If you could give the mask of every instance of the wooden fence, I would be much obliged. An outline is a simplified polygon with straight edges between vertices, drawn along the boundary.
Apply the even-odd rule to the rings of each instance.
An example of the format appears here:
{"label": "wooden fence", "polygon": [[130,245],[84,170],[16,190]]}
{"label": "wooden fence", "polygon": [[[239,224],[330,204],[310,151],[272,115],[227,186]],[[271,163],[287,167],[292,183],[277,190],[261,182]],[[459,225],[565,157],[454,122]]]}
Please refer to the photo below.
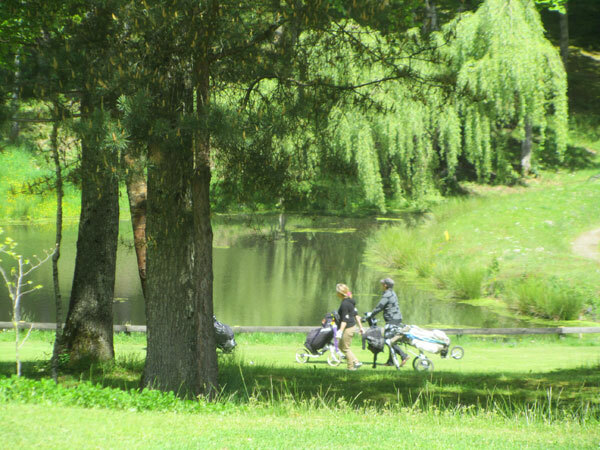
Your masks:
{"label": "wooden fence", "polygon": [[[575,334],[600,333],[600,327],[552,327],[548,328],[439,328],[449,335],[461,336],[474,335],[531,335],[554,334],[560,335]],[[266,333],[306,333],[316,327],[314,326],[244,326],[232,326],[234,333],[253,333],[257,332]],[[25,329],[32,328],[38,330],[56,330],[56,323],[20,322],[19,327]],[[146,326],[140,325],[114,325],[114,331],[128,333],[135,332],[146,333]],[[0,322],[0,329],[13,329],[12,322]]]}

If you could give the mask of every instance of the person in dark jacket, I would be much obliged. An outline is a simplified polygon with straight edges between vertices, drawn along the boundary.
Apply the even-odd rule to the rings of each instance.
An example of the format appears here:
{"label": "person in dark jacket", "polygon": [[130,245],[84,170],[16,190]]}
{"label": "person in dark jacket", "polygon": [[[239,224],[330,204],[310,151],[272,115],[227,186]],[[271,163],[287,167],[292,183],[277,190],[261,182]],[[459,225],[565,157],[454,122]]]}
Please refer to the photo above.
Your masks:
{"label": "person in dark jacket", "polygon": [[[384,337],[389,345],[392,345],[395,352],[400,355],[401,359],[400,365],[404,366],[409,357],[395,342],[403,325],[403,318],[401,313],[397,296],[393,289],[394,285],[394,281],[390,278],[386,278],[379,281],[382,287],[383,293],[379,302],[373,310],[365,315],[368,317],[374,316],[383,310],[383,316],[386,323],[384,330]],[[394,365],[392,359],[391,352],[386,365]]]}
{"label": "person in dark jacket", "polygon": [[356,370],[362,365],[350,349],[350,345],[353,337],[358,327],[360,334],[364,332],[360,318],[357,311],[355,302],[349,289],[345,284],[340,283],[336,285],[336,292],[338,296],[342,301],[338,311],[340,318],[340,323],[336,336],[340,341],[339,348],[346,357],[347,365],[348,370]]}

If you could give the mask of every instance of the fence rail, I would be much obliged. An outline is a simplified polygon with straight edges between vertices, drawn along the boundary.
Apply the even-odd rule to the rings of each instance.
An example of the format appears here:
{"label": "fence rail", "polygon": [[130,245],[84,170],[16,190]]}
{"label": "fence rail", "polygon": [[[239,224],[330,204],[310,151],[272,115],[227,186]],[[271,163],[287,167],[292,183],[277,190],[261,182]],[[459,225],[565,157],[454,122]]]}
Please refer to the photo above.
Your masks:
{"label": "fence rail", "polygon": [[[571,334],[577,334],[600,333],[600,327],[552,327],[550,328],[441,328],[439,329],[449,335],[463,336],[470,335],[531,335],[554,334],[560,335]],[[314,328],[313,326],[232,326],[234,333],[253,333],[257,332],[266,333],[306,333]],[[18,327],[26,329],[32,328],[38,330],[56,330],[56,323],[21,322]],[[146,333],[146,326],[142,325],[114,325],[114,331],[128,333],[135,332]],[[0,329],[13,329],[13,323],[11,322],[0,322]]]}

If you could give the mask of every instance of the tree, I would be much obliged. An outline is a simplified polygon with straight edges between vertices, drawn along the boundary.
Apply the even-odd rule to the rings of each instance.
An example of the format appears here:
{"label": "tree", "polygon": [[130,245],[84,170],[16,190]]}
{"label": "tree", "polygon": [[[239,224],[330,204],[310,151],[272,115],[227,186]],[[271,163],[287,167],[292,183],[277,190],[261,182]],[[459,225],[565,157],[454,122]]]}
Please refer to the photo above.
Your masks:
{"label": "tree", "polygon": [[119,209],[118,205],[119,155],[124,145],[121,133],[111,112],[115,110],[118,85],[117,72],[105,62],[112,60],[114,52],[118,52],[117,41],[121,35],[112,15],[117,2],[102,2],[77,5],[81,15],[73,15],[66,25],[62,33],[54,35],[54,43],[60,55],[56,60],[59,82],[73,89],[79,100],[80,118],[75,129],[81,141],[81,164],[80,169],[82,198],[74,276],[68,313],[60,345],[61,353],[67,353],[72,363],[82,360],[106,360],[114,357],[112,303],[113,305]]}
{"label": "tree", "polygon": [[121,145],[120,136],[109,111],[116,99],[106,87],[109,77],[116,73],[106,67],[105,59],[115,47],[107,38],[114,31],[111,13],[111,2],[42,2],[35,0],[9,0],[0,6],[0,19],[4,19],[4,26],[0,38],[9,43],[8,55],[19,54],[20,77],[11,81],[19,90],[22,95],[54,105],[52,117],[44,120],[55,123],[73,117],[72,110],[61,105],[65,98],[77,98],[81,120],[75,128],[82,140],[82,149],[80,177],[82,181],[82,211],[80,222],[77,257],[71,299],[64,332],[60,344],[60,352],[68,352],[72,361],[89,357],[93,360],[112,358],[114,351],[112,345],[112,314],[118,222],[118,151]]}
{"label": "tree", "polygon": [[[0,246],[0,255],[6,255],[15,261],[17,265],[8,271],[0,264],[0,274],[8,290],[12,305],[11,312],[12,323],[15,334],[15,350],[16,368],[17,376],[21,376],[21,363],[19,351],[29,337],[32,328],[30,327],[25,337],[20,338],[20,329],[23,324],[21,317],[21,301],[24,296],[42,287],[41,285],[33,285],[32,281],[27,279],[27,277],[49,259],[53,256],[54,251],[48,251],[44,257],[38,257],[34,255],[35,261],[33,262],[19,254],[15,250],[17,243],[8,236]],[[0,235],[3,231],[0,227]]]}
{"label": "tree", "polygon": [[[329,33],[305,32],[300,35],[298,47],[303,51],[302,65],[297,64],[292,76],[299,82],[280,95],[274,80],[263,80],[253,88],[259,94],[247,102],[243,92],[238,98],[251,112],[244,118],[238,114],[239,131],[229,131],[226,137],[214,135],[220,158],[215,162],[215,191],[251,203],[253,199],[247,192],[291,208],[300,203],[323,209],[367,207],[381,212],[393,205],[438,195],[438,190],[456,189],[458,176],[476,178],[481,181],[512,182],[531,170],[534,150],[545,147],[560,157],[565,150],[567,121],[565,74],[555,51],[546,39],[533,4],[526,2],[486,2],[477,11],[460,14],[439,32],[424,34],[413,29],[401,36],[391,36],[351,21],[334,23]],[[265,194],[247,181],[247,172],[252,172],[269,191]],[[304,78],[303,73],[321,82],[320,88],[329,95],[319,95],[317,86]],[[243,138],[259,144],[263,151],[246,149]],[[521,153],[517,155],[511,139],[521,140]],[[277,117],[295,117],[295,122],[277,123]]]}
{"label": "tree", "polygon": [[55,250],[52,259],[52,271],[55,299],[56,325],[55,339],[51,364],[52,375],[55,382],[58,382],[58,374],[60,343],[62,339],[63,316],[62,299],[60,288],[58,262],[60,258],[60,254],[62,239],[63,215],[63,187],[64,181],[58,140],[59,120],[59,103],[55,100],[52,111],[53,120],[50,144],[56,179],[56,223]]}
{"label": "tree", "polygon": [[488,179],[493,170],[502,179],[512,172],[509,150],[502,142],[503,130],[517,131],[522,142],[521,169],[524,174],[528,174],[530,168],[532,132],[537,130],[538,146],[551,145],[560,159],[565,150],[567,135],[567,112],[566,79],[564,68],[555,49],[544,37],[544,32],[538,13],[531,2],[520,0],[486,0],[477,12],[463,16],[447,28],[456,34],[456,43],[447,49],[463,100],[459,102],[464,130],[465,153],[470,162],[476,167],[478,177],[483,180]]}
{"label": "tree", "polygon": [[[354,189],[354,197],[383,212],[390,197],[427,196],[442,168],[451,177],[462,157],[474,166],[481,181],[508,172],[514,159],[508,152],[491,144],[507,129],[555,145],[559,155],[564,147],[564,94],[561,75],[531,5],[519,0],[489,0],[475,13],[468,13],[430,35],[418,29],[422,3],[410,0],[349,2],[279,3],[258,1],[249,6],[230,1],[197,2],[189,0],[129,2],[112,0],[81,4],[80,14],[67,23],[63,33],[51,34],[49,42],[56,44],[56,80],[71,88],[81,100],[82,180],[82,211],[75,277],[65,339],[73,360],[87,355],[97,359],[112,358],[112,292],[116,235],[116,185],[119,155],[128,163],[130,200],[143,216],[144,193],[144,163],[147,171],[146,228],[140,220],[140,250],[146,243],[146,312],[148,331],[148,351],[142,384],[187,395],[213,394],[217,386],[217,366],[212,323],[212,233],[210,221],[211,192],[271,190],[271,200],[291,207],[296,200],[327,197],[327,183],[339,185],[338,192]],[[514,57],[524,58],[524,71],[511,67]],[[527,50],[517,48],[524,36],[531,45]],[[121,125],[127,129],[127,142],[123,139]],[[448,88],[458,83],[459,93]],[[89,269],[100,262],[97,272]]]}
{"label": "tree", "polygon": [[[123,103],[131,141],[148,150],[147,269],[146,311],[148,333],[147,357],[142,384],[185,394],[213,393],[217,385],[217,369],[212,320],[212,235],[210,220],[210,187],[212,167],[223,156],[213,142],[226,132],[236,131],[235,110],[220,97],[248,85],[244,98],[250,98],[262,80],[275,80],[281,86],[307,84],[307,89],[323,84],[294,79],[298,39],[301,30],[323,28],[335,18],[356,15],[364,21],[374,17],[382,18],[382,28],[391,29],[405,21],[405,15],[389,15],[391,8],[376,2],[364,2],[355,8],[346,3],[325,2],[307,5],[292,3],[255,2],[250,9],[237,3],[210,1],[202,4],[180,0],[165,7],[164,2],[148,1],[115,15],[116,20],[126,22],[130,40],[129,56],[137,62],[130,73],[133,89]],[[135,115],[126,112],[145,110],[147,114]],[[396,9],[411,2],[395,2]],[[138,107],[144,101],[148,108]]]}

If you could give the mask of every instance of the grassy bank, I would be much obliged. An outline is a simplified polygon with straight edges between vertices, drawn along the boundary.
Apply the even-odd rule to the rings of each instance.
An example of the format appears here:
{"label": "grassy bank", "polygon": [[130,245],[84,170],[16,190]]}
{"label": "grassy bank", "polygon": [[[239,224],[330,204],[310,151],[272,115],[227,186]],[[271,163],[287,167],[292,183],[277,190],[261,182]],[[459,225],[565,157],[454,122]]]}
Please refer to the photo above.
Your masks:
{"label": "grassy bank", "polygon": [[[56,214],[56,193],[54,189],[53,173],[48,162],[40,155],[35,155],[33,151],[18,147],[9,146],[1,148],[0,157],[0,198],[4,199],[0,204],[0,216],[3,222],[10,221],[52,219]],[[71,184],[65,184],[65,195],[63,205],[65,217],[78,217],[80,197],[79,190]]]}
{"label": "grassy bank", "polygon": [[569,145],[563,162],[559,162],[549,152],[542,150],[535,157],[539,176],[525,180],[526,186],[509,187],[463,184],[470,194],[464,198],[450,199],[432,209],[428,220],[416,229],[389,227],[382,230],[370,243],[368,252],[371,263],[395,272],[398,276],[458,301],[487,306],[501,314],[517,316],[524,321],[542,323],[557,320],[589,323],[600,319],[600,271],[597,261],[586,259],[573,252],[572,243],[581,233],[600,228],[600,211],[597,206],[600,190],[600,116],[598,112],[600,70],[597,55],[578,47],[572,47],[567,68],[569,83]]}
{"label": "grassy bank", "polygon": [[[47,161],[48,155],[44,155],[25,146],[19,147],[9,145],[0,147],[0,200],[0,219],[2,223],[39,221],[54,221],[56,216],[56,196],[53,166]],[[79,219],[81,194],[74,174],[70,174],[64,186],[63,211],[64,219]],[[126,193],[122,188],[119,202],[122,217],[129,217],[129,207]]]}
{"label": "grassy bank", "polygon": [[[472,195],[465,198],[453,200],[434,208],[424,223],[414,229],[399,225],[384,228],[371,240],[367,251],[370,261],[430,289],[437,289],[460,301],[486,305],[506,313],[525,314],[544,319],[577,320],[588,307],[594,307],[584,319],[592,320],[600,305],[598,290],[600,283],[600,272],[597,261],[584,258],[573,252],[572,243],[581,233],[600,227],[600,211],[597,206],[597,200],[600,196],[600,181],[594,178],[600,171],[600,166],[594,165],[587,169],[574,172],[545,173],[540,177],[529,180],[527,187],[490,187],[469,185]],[[547,305],[537,305],[526,301],[528,295],[533,298],[542,296],[548,300]]]}
{"label": "grassy bank", "polygon": [[448,448],[595,448],[600,441],[600,336],[507,339],[499,338],[462,338],[458,343],[465,348],[465,358],[455,361],[432,356],[437,370],[423,375],[405,367],[399,371],[386,367],[370,368],[371,354],[354,343],[357,356],[366,364],[357,373],[327,366],[323,357],[305,365],[294,362],[295,350],[304,342],[304,335],[239,334],[235,355],[220,355],[220,392],[216,401],[180,400],[172,394],[138,390],[145,345],[145,335],[115,335],[117,362],[80,372],[63,373],[57,386],[48,378],[46,361],[51,349],[52,333],[36,331],[23,349],[25,376],[18,379],[9,376],[14,370],[13,333],[0,333],[0,437],[6,445],[48,448],[130,447],[135,448],[290,448],[331,448],[339,446],[339,430],[352,429],[351,448],[413,447]]}

